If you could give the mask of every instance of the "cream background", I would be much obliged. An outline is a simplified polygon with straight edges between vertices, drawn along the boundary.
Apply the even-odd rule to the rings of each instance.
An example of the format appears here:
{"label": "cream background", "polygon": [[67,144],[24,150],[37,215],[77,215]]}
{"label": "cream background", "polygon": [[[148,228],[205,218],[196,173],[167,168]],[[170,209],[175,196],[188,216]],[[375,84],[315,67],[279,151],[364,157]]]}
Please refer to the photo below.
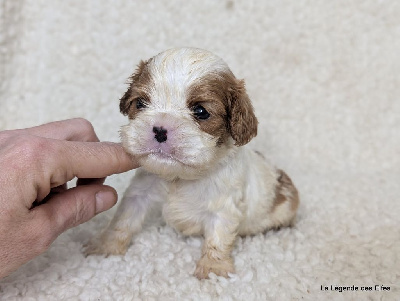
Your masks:
{"label": "cream background", "polygon": [[[0,299],[9,300],[171,300],[185,299],[203,300],[326,299],[372,298],[392,300],[400,297],[400,205],[399,201],[400,185],[400,3],[396,1],[210,1],[86,1],[2,0],[0,4],[0,130],[31,126],[50,121],[82,116],[91,121],[101,140],[119,141],[118,128],[127,121],[118,111],[118,100],[126,88],[125,82],[139,61],[171,47],[190,46],[207,49],[221,56],[239,78],[244,78],[260,122],[259,133],[252,146],[272,158],[277,165],[287,171],[299,188],[302,200],[297,227],[238,240],[235,249],[237,275],[228,280],[216,278],[201,283],[191,276],[200,253],[200,238],[183,238],[168,227],[150,226],[135,239],[126,256],[122,258],[83,258],[82,245],[113,215],[110,211],[58,238],[47,252],[0,282]],[[391,285],[391,292],[349,293],[321,292],[320,285]],[[109,177],[108,182],[122,194],[132,173]]]}

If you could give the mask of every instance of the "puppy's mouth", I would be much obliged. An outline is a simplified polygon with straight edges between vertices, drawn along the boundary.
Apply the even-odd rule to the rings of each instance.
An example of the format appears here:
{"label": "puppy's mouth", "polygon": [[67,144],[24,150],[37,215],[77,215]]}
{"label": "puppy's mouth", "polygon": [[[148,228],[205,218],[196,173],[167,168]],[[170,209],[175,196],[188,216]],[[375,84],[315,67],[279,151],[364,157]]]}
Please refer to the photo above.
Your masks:
{"label": "puppy's mouth", "polygon": [[175,163],[179,163],[186,166],[192,166],[188,164],[179,159],[172,155],[166,152],[161,149],[155,149],[153,150],[148,150],[140,154],[140,158],[144,157],[148,157],[151,159],[156,160],[163,163],[170,164]]}

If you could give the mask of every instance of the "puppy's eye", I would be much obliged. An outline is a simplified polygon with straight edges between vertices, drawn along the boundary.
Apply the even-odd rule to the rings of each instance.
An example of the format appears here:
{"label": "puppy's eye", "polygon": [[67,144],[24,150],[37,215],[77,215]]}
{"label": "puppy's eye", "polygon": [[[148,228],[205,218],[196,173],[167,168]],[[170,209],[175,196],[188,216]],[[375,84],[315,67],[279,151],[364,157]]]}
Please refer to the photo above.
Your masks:
{"label": "puppy's eye", "polygon": [[143,98],[140,98],[136,99],[136,108],[139,110],[144,108],[147,107],[146,102]]}
{"label": "puppy's eye", "polygon": [[208,119],[210,116],[209,112],[202,106],[200,105],[196,105],[192,108],[194,115],[197,119],[204,120]]}

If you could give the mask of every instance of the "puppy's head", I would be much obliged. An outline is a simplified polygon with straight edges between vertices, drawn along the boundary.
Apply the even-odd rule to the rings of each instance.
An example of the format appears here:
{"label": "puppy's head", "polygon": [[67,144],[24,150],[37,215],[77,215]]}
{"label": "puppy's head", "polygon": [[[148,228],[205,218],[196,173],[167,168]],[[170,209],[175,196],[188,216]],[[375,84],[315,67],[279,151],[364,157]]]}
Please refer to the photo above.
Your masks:
{"label": "puppy's head", "polygon": [[129,124],[121,128],[122,144],[128,152],[137,158],[144,169],[169,179],[179,178],[186,179],[195,179],[205,174],[235,147],[248,143],[257,133],[257,121],[250,101],[245,90],[244,82],[236,79],[224,61],[208,51],[191,48],[180,48],[165,51],[146,61],[142,61],[133,75],[128,89],[120,100],[120,111],[129,117]]}

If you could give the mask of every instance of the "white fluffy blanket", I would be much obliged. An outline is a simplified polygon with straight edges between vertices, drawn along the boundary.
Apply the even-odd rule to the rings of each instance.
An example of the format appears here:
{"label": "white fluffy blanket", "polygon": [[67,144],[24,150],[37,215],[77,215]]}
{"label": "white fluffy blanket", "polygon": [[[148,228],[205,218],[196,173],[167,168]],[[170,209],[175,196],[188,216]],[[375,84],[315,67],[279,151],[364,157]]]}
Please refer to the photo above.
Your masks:
{"label": "white fluffy blanket", "polygon": [[[0,129],[20,128],[50,121],[81,116],[91,121],[102,140],[118,141],[118,128],[127,121],[118,111],[118,100],[126,88],[124,82],[139,61],[171,47],[193,46],[210,50],[224,58],[238,77],[245,79],[260,122],[259,133],[252,146],[270,157],[293,178],[301,194],[298,222],[294,228],[238,239],[233,250],[237,274],[228,279],[211,276],[211,280],[199,281],[192,276],[200,252],[201,238],[186,238],[158,222],[151,224],[135,238],[125,257],[83,257],[82,245],[108,222],[113,213],[113,209],[64,234],[55,241],[49,250],[0,282],[0,300],[337,300],[400,300],[400,1],[271,1],[211,1],[96,1],[84,0],[56,1],[2,0],[0,7],[0,90]],[[108,182],[122,194],[132,173],[109,177]]]}

